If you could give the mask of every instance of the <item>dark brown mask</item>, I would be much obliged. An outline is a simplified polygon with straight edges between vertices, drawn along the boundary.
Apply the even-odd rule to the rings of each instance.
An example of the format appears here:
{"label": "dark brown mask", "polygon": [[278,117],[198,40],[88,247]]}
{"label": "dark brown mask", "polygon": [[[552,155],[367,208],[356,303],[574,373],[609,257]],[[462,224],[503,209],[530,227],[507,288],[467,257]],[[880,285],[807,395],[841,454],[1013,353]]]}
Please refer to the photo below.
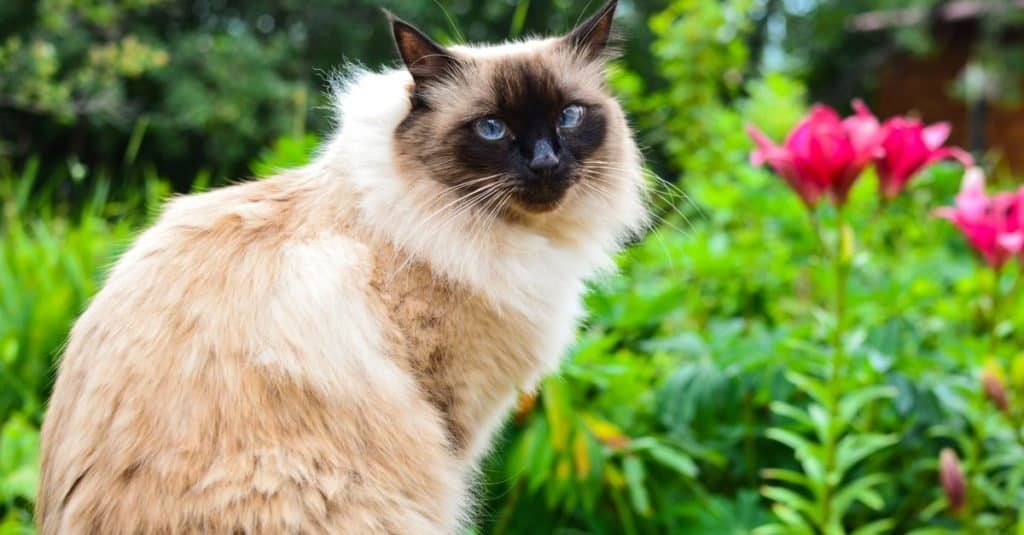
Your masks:
{"label": "dark brown mask", "polygon": [[410,90],[411,111],[396,131],[396,148],[400,161],[408,161],[408,167],[425,169],[429,177],[485,205],[485,201],[523,212],[538,214],[553,211],[563,203],[572,188],[585,181],[606,180],[629,134],[621,110],[604,85],[604,69],[616,1],[612,0],[566,36],[491,47],[442,47],[407,22],[391,17],[396,46],[414,82]]}

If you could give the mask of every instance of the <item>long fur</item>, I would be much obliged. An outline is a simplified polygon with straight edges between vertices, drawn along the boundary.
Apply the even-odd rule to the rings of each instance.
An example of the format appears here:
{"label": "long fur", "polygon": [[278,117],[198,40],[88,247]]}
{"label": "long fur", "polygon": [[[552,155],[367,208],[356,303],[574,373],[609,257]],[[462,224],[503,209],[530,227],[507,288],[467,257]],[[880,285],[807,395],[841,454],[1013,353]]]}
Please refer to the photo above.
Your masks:
{"label": "long fur", "polygon": [[[42,476],[36,515],[41,533],[230,532],[257,533],[454,533],[469,520],[473,472],[519,390],[532,390],[542,375],[553,370],[576,330],[586,280],[613,268],[612,256],[645,222],[639,156],[618,105],[604,95],[612,126],[600,158],[615,165],[595,171],[596,186],[574,188],[559,208],[549,213],[513,217],[465,204],[413,161],[399,157],[395,133],[411,109],[412,78],[405,70],[357,72],[339,83],[335,98],[340,127],[310,165],[275,177],[173,200],[159,219],[116,264],[106,284],[73,328],[43,428]],[[529,59],[559,70],[577,59],[559,57],[549,39],[497,48],[460,47],[457,53],[485,69],[510,58]]]}

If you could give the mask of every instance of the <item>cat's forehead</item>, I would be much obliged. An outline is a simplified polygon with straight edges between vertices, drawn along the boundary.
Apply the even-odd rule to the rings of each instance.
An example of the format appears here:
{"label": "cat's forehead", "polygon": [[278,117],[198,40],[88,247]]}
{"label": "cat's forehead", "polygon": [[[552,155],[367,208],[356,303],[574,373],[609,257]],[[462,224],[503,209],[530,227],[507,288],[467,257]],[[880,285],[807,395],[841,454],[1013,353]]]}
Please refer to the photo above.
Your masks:
{"label": "cat's forehead", "polygon": [[598,64],[581,60],[557,39],[546,39],[480,47],[452,47],[466,65],[462,79],[463,101],[499,110],[507,110],[540,105],[561,106],[573,101],[597,101],[604,96],[603,71]]}
{"label": "cat's forehead", "polygon": [[558,45],[558,41],[555,37],[545,39],[535,39],[494,44],[458,45],[449,46],[448,50],[457,54],[462,57],[481,61],[494,60],[498,61],[516,56],[542,53],[550,51]]}

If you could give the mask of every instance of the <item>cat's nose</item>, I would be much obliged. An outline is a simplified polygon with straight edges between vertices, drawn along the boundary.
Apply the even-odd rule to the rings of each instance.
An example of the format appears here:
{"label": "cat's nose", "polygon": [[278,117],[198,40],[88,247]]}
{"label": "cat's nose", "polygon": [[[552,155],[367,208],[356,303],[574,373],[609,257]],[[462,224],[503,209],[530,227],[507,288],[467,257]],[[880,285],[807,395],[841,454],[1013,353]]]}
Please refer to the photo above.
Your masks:
{"label": "cat's nose", "polygon": [[560,162],[550,141],[543,138],[536,141],[533,152],[532,158],[529,164],[529,168],[535,172],[546,172],[557,168]]}

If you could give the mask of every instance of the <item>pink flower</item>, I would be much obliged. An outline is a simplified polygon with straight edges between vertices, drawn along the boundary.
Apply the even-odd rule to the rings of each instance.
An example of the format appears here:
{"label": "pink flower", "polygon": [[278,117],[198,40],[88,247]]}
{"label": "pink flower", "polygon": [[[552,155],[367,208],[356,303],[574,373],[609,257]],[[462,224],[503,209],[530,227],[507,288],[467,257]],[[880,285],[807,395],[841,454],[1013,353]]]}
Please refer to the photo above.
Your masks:
{"label": "pink flower", "polygon": [[845,203],[849,191],[855,181],[874,157],[880,155],[881,129],[876,118],[859,101],[854,103],[858,114],[844,120],[830,107],[819,105],[813,107],[810,113],[790,133],[782,146],[777,145],[754,126],[748,126],[748,131],[758,147],[751,155],[751,163],[758,166],[767,164],[779,174],[801,198],[807,206],[813,208],[824,194],[828,193],[838,205]]}
{"label": "pink flower", "polygon": [[953,207],[940,208],[935,214],[952,222],[960,229],[970,243],[984,258],[989,265],[995,269],[1000,269],[1010,258],[1024,251],[1024,187],[1017,191],[1000,193],[990,197],[985,192],[985,179],[982,169],[973,166],[967,170]]}
{"label": "pink flower", "polygon": [[965,151],[956,147],[942,147],[952,131],[948,123],[939,123],[926,127],[919,121],[902,117],[895,117],[887,121],[883,126],[883,155],[876,161],[876,167],[880,180],[880,191],[884,198],[893,199],[905,189],[906,185],[916,174],[929,165],[944,159],[955,159],[967,167],[973,166],[973,158]]}

